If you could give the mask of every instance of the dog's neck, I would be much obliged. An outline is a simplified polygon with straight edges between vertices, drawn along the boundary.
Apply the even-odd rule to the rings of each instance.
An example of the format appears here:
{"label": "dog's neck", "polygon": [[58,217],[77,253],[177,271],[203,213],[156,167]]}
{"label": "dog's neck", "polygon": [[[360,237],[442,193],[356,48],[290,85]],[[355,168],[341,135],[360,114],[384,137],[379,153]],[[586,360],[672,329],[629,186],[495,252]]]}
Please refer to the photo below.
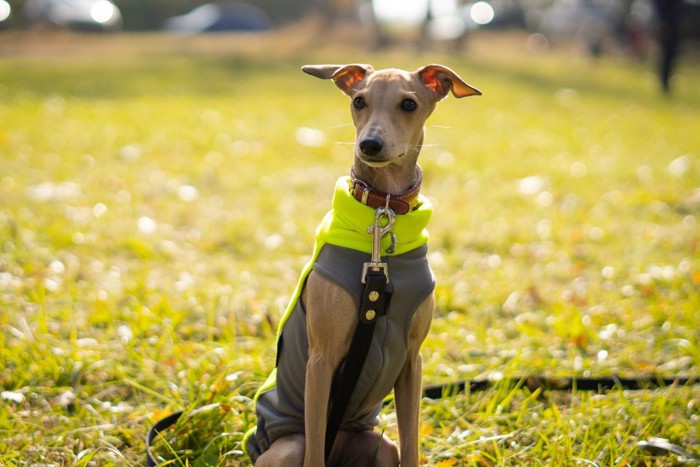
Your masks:
{"label": "dog's neck", "polygon": [[416,164],[406,167],[391,167],[387,166],[378,168],[370,167],[361,162],[356,161],[353,165],[352,172],[353,177],[362,181],[369,187],[388,194],[395,195],[399,195],[411,189],[417,183],[419,168]]}

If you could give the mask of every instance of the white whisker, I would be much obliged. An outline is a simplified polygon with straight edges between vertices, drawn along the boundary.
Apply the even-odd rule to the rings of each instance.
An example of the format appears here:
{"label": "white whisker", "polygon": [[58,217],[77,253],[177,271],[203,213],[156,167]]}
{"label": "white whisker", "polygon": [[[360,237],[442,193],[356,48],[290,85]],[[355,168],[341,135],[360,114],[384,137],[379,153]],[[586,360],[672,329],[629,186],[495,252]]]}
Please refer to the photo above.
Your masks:
{"label": "white whisker", "polygon": [[447,129],[451,129],[452,128],[451,126],[441,125],[439,125],[431,124],[427,126],[433,128]]}
{"label": "white whisker", "polygon": [[346,127],[351,126],[354,124],[352,123],[343,123],[345,124],[340,124],[332,126],[327,127],[328,129],[332,129]]}
{"label": "white whisker", "polygon": [[406,148],[409,149],[420,149],[428,147],[437,147],[443,145],[440,143],[435,143],[431,144],[413,145],[406,145]]}
{"label": "white whisker", "polygon": [[355,145],[355,142],[343,142],[337,141],[339,142],[335,142],[332,144],[345,145]]}

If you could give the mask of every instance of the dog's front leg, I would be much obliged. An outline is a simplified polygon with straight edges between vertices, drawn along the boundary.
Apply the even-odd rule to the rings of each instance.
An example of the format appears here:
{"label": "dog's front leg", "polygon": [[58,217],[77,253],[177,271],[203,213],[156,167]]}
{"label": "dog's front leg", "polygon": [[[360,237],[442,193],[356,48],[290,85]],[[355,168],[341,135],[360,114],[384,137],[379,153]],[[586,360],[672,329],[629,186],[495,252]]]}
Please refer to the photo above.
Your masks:
{"label": "dog's front leg", "polygon": [[348,293],[330,281],[312,272],[308,279],[303,301],[306,307],[307,329],[309,348],[309,356],[306,371],[305,396],[305,435],[306,445],[304,466],[310,467],[324,466],[325,438],[328,413],[328,406],[333,376],[335,371],[347,353],[357,316],[354,302]]}
{"label": "dog's front leg", "polygon": [[327,410],[333,372],[333,368],[329,359],[310,344],[309,351],[309,358],[306,370],[305,403],[305,437],[306,445],[304,466],[311,467],[324,465],[325,441],[325,435],[328,414]]}
{"label": "dog's front leg", "polygon": [[428,332],[431,322],[434,299],[431,294],[418,308],[415,314],[410,328],[408,354],[403,368],[396,382],[394,390],[399,434],[401,463],[401,467],[411,467],[419,465],[419,418],[422,383],[422,359],[420,353],[420,347]]}
{"label": "dog's front leg", "polygon": [[413,467],[418,465],[419,453],[419,418],[422,362],[420,354],[409,356],[397,381],[395,388],[395,399],[399,433],[401,466],[408,466]]}

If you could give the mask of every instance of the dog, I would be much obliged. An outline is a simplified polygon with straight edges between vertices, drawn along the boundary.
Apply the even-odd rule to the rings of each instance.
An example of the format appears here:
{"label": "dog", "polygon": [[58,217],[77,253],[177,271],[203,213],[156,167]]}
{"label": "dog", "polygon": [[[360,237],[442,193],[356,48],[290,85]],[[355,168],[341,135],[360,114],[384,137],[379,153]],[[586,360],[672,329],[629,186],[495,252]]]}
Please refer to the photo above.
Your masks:
{"label": "dog", "polygon": [[[317,467],[325,465],[390,466],[415,466],[419,464],[419,417],[422,370],[420,348],[432,321],[434,280],[427,259],[427,226],[432,210],[429,200],[420,193],[422,173],[417,161],[424,140],[424,124],[438,102],[451,92],[457,98],[482,94],[452,70],[442,65],[428,65],[412,72],[395,69],[374,70],[369,64],[303,66],[302,71],[318,78],[329,79],[351,99],[351,110],[356,136],[351,174],[337,181],[331,209],[317,230],[314,252],[302,275],[278,332],[277,366],[255,397],[258,425],[246,434],[243,447],[257,466],[296,466]],[[325,459],[325,437],[333,379],[347,356],[358,320],[362,269],[380,245],[390,298],[386,313],[377,318],[368,355],[329,456]],[[383,400],[394,390],[400,446],[375,430]],[[373,243],[372,226],[379,214],[391,213],[391,233]]]}

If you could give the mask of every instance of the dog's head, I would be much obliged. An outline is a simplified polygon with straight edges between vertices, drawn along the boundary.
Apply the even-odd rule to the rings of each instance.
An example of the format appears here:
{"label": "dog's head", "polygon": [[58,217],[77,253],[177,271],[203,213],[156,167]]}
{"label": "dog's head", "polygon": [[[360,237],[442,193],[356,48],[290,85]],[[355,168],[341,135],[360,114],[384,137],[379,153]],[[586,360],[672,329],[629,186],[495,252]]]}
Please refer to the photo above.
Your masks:
{"label": "dog's head", "polygon": [[423,141],[423,124],[434,109],[436,104],[450,92],[458,98],[482,94],[481,92],[468,84],[452,70],[442,65],[428,65],[412,72],[396,69],[374,70],[370,65],[358,64],[343,65],[308,65],[301,68],[304,72],[323,79],[331,79],[351,100],[351,111],[356,130],[355,157],[367,166],[377,168],[401,162],[406,158],[415,163]]}

